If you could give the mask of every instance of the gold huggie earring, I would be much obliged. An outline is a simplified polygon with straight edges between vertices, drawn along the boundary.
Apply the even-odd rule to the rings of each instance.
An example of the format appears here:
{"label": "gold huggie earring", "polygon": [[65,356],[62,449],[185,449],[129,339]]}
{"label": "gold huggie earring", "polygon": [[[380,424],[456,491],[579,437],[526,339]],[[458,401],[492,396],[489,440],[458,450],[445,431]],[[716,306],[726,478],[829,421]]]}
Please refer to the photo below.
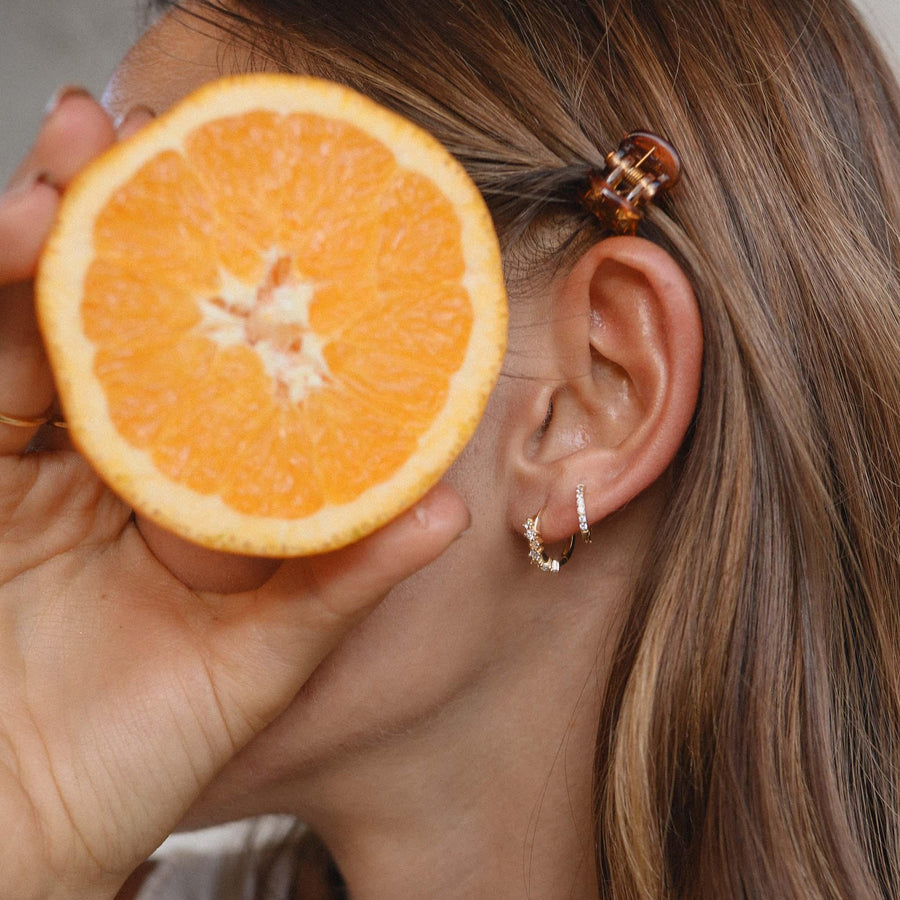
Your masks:
{"label": "gold huggie earring", "polygon": [[576,489],[576,507],[580,532],[584,542],[589,544],[593,541],[590,528],[587,518],[584,495],[585,488],[585,484],[579,484]]}
{"label": "gold huggie earring", "polygon": [[524,526],[525,536],[529,543],[529,556],[531,563],[545,573],[558,573],[561,566],[565,564],[571,556],[575,545],[575,539],[574,535],[570,538],[569,544],[559,560],[551,559],[547,556],[539,529],[540,511],[534,518],[528,518]]}
{"label": "gold huggie earring", "polygon": [[[526,538],[529,544],[529,557],[532,563],[542,571],[549,573],[558,573],[560,569],[570,558],[573,552],[576,538],[573,534],[566,549],[558,560],[552,559],[547,556],[539,528],[540,511],[534,518],[528,518],[524,526]],[[584,495],[585,488],[584,484],[579,484],[576,489],[576,508],[580,533],[585,543],[591,543],[592,538],[590,529],[587,519]]]}

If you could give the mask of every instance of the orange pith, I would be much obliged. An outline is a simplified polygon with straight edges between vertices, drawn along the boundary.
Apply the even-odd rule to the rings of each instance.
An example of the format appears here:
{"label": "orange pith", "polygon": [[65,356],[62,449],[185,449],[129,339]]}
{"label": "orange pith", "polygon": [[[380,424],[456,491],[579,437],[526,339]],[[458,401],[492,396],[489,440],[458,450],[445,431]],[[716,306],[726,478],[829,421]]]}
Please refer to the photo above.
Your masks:
{"label": "orange pith", "polygon": [[318,552],[358,539],[412,503],[437,480],[473,432],[502,363],[507,312],[496,240],[479,193],[433,139],[369,101],[333,84],[289,76],[253,75],[215,82],[99,161],[71,188],[41,265],[38,284],[39,314],[73,438],[110,484],[142,512],[207,546],[270,555]]}

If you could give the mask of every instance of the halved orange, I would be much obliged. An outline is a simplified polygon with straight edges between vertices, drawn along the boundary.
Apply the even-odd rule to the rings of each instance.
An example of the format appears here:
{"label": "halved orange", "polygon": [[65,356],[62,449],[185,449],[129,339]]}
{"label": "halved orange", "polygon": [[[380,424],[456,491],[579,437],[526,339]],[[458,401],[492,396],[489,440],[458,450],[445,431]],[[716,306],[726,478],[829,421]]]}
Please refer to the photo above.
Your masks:
{"label": "halved orange", "polygon": [[506,342],[507,307],[497,239],[482,196],[459,165],[431,135],[344,86],[300,76],[255,74],[211,82],[88,168],[68,190],[39,268],[37,291],[39,317],[72,439],[110,486],[145,516],[207,547],[266,556],[302,555],[331,549],[358,540],[415,502],[438,480],[474,432],[500,370]]}

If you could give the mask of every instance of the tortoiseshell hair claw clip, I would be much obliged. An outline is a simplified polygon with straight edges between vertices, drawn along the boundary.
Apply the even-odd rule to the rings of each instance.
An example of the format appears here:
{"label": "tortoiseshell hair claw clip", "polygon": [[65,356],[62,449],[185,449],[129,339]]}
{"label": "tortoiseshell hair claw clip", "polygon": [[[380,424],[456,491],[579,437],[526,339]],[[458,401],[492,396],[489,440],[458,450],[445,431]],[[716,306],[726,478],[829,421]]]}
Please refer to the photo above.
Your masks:
{"label": "tortoiseshell hair claw clip", "polygon": [[678,153],[667,140],[648,132],[634,132],[627,135],[616,150],[606,156],[606,169],[589,173],[587,187],[581,192],[578,198],[583,207],[597,217],[603,227],[619,235],[634,235],[644,214],[643,208],[660,194],[669,190],[678,182],[681,171],[681,161]]}

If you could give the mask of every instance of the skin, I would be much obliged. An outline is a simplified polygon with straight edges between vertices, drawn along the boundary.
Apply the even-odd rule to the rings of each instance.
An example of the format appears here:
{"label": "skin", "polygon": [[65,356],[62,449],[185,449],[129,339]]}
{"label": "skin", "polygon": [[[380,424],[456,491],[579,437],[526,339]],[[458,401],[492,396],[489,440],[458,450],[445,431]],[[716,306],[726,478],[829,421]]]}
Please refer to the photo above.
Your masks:
{"label": "skin", "polygon": [[[356,898],[596,897],[590,800],[596,726],[610,654],[645,547],[665,498],[665,473],[691,419],[699,383],[702,331],[685,276],[663,251],[637,238],[612,238],[592,247],[570,272],[514,298],[507,364],[478,432],[442,483],[422,504],[376,535],[335,555],[276,566],[211,556],[131,518],[74,453],[64,450],[21,455],[33,434],[0,424],[3,534],[11,537],[16,564],[0,563],[1,659],[0,821],[15,838],[0,857],[13,897],[111,897],[167,832],[265,812],[290,812],[307,821],[326,841]],[[64,186],[89,159],[204,82],[247,63],[216,31],[170,12],[151,29],[122,61],[100,105],[82,94],[68,95],[49,116],[0,207],[0,411],[22,416],[39,414],[54,398],[31,312],[29,279]],[[554,578],[529,567],[520,523],[538,511],[551,554],[577,529],[574,496],[583,482],[595,541]],[[32,181],[35,172],[50,172],[53,184]]]}

